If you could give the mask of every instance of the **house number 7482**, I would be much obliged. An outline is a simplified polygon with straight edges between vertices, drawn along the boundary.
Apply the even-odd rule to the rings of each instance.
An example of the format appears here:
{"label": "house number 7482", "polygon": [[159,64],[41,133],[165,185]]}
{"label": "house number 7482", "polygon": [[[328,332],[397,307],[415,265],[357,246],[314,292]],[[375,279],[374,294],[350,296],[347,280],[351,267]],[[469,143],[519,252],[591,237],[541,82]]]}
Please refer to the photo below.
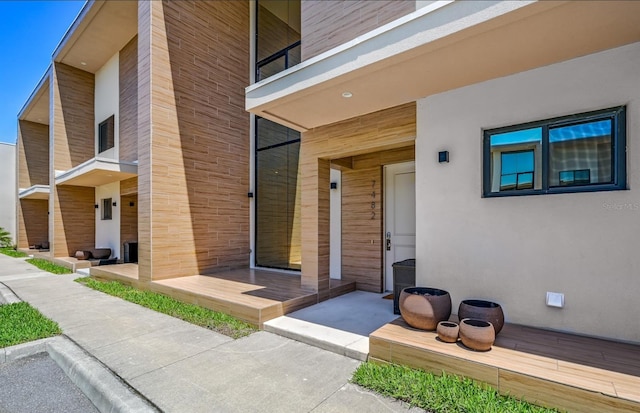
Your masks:
{"label": "house number 7482", "polygon": [[371,198],[372,200],[370,205],[371,207],[371,218],[369,219],[374,220],[376,217],[376,211],[375,213],[376,204],[375,200],[376,198],[376,194],[375,190],[376,180],[372,180],[372,188],[374,189],[371,193]]}

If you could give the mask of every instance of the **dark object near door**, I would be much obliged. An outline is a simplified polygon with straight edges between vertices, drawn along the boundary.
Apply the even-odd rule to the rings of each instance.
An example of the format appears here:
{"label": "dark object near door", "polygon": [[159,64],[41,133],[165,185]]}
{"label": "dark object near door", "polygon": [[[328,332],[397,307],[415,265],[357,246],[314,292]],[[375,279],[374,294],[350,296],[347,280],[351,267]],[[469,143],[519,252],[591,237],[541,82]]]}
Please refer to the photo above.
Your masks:
{"label": "dark object near door", "polygon": [[137,263],[138,261],[138,242],[125,242],[124,245],[124,258],[123,256],[124,263]]}
{"label": "dark object near door", "polygon": [[415,259],[409,259],[401,261],[392,264],[393,270],[393,277],[394,309],[394,314],[400,314],[399,301],[400,292],[405,288],[415,286],[416,279],[415,272]]}

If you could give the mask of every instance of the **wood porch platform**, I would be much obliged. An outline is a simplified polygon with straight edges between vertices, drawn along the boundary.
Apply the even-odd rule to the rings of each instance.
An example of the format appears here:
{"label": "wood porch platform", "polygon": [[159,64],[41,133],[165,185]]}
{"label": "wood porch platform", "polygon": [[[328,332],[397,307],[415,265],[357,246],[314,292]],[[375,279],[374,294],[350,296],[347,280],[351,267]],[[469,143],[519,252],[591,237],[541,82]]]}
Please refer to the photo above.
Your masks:
{"label": "wood porch platform", "polygon": [[369,360],[376,362],[387,362],[406,365],[439,374],[444,372],[465,376],[488,384],[500,391],[539,404],[574,412],[594,413],[611,412],[640,412],[640,346],[597,339],[515,325],[506,324],[497,338],[493,348],[487,352],[475,352],[465,348],[460,342],[453,344],[441,342],[436,333],[412,329],[400,318],[371,333],[369,339],[370,347]]}
{"label": "wood porch platform", "polygon": [[[167,295],[179,300],[229,314],[260,327],[266,321],[317,303],[318,299],[317,293],[300,288],[300,275],[265,270],[239,269],[207,275],[197,275],[159,280],[148,283],[141,283],[138,279],[138,266],[134,264],[120,264],[90,268],[90,274],[96,278],[119,281],[143,289],[147,289]],[[338,280],[331,280],[331,296],[335,297],[355,290],[355,282],[345,282]]]}

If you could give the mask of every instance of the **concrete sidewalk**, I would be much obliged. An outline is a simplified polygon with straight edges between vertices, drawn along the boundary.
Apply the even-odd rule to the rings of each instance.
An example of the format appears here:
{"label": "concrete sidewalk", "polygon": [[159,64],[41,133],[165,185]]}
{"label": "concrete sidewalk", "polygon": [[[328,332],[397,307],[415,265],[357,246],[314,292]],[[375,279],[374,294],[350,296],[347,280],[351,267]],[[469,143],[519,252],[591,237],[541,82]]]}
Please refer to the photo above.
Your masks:
{"label": "concrete sidewalk", "polygon": [[92,290],[73,281],[76,275],[40,275],[35,278],[22,261],[0,255],[0,280],[21,299],[30,303],[48,317],[58,322],[66,336],[161,410],[167,412],[357,412],[361,411],[374,412],[408,411],[405,405],[371,393],[349,383],[349,379],[359,362],[355,360],[264,331],[236,340]]}

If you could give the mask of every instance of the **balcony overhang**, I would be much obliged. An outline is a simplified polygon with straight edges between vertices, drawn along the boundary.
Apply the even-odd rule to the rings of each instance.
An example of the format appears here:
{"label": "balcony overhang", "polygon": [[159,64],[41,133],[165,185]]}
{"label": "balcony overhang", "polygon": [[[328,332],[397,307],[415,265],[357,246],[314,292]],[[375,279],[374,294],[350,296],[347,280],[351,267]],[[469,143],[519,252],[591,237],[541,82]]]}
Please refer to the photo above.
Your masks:
{"label": "balcony overhang", "polygon": [[50,75],[51,67],[49,67],[38,83],[38,84],[31,94],[18,115],[18,119],[47,125],[49,124],[49,99]]}
{"label": "balcony overhang", "polygon": [[56,185],[69,185],[91,187],[95,187],[136,177],[138,168],[136,163],[120,162],[116,160],[103,158],[94,158],[76,167],[57,175],[55,181]]}
{"label": "balcony overhang", "polygon": [[30,187],[25,189],[21,188],[18,194],[19,199],[44,200],[49,200],[50,189],[49,185],[34,185]]}
{"label": "balcony overhang", "polygon": [[[414,101],[430,95],[540,67],[624,45],[640,41],[640,1],[438,1],[271,77],[246,88],[246,109],[255,114],[297,130],[302,131]],[[345,92],[351,93],[351,98],[342,97]]]}
{"label": "balcony overhang", "polygon": [[99,69],[115,54],[125,46],[137,33],[137,1],[131,0],[108,1],[104,0],[89,0],[85,5],[62,39],[53,54],[53,60],[91,73],[95,73]]}

